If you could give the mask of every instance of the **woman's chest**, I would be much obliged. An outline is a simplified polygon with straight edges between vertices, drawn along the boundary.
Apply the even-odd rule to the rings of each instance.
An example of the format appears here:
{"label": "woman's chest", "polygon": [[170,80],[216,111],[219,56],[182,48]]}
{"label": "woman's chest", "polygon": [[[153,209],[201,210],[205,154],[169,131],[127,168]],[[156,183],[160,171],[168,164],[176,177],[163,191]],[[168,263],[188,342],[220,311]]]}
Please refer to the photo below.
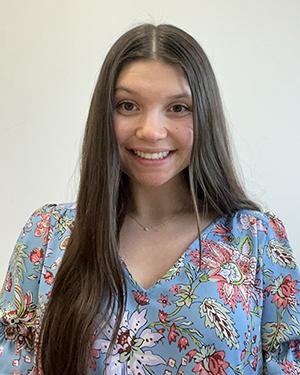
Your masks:
{"label": "woman's chest", "polygon": [[[198,373],[210,364],[218,366],[215,373],[223,373],[230,365],[237,374],[242,365],[246,368],[252,352],[258,353],[260,348],[259,333],[260,322],[258,317],[260,300],[251,299],[255,292],[254,287],[252,283],[239,284],[231,282],[224,277],[211,274],[209,269],[199,269],[196,255],[198,248],[187,250],[184,257],[178,259],[173,268],[162,278],[151,287],[146,290],[140,287],[126,269],[127,299],[127,304],[112,356],[106,374],[111,374],[114,368],[117,374],[125,373],[132,374],[185,374]],[[113,316],[109,329],[105,331],[100,341],[96,343],[95,351],[104,354],[111,337],[111,330],[116,322]],[[240,374],[254,373],[249,369],[244,372]],[[241,353],[245,353],[241,361]]]}

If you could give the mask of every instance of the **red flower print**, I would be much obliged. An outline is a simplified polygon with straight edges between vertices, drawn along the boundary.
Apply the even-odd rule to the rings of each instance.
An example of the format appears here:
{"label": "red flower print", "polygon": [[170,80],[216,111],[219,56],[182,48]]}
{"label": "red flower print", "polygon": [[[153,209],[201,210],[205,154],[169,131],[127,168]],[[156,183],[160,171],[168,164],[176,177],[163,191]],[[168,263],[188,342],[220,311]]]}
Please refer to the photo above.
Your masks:
{"label": "red flower print", "polygon": [[157,329],[157,332],[161,334],[161,335],[165,332],[165,328],[159,328],[161,329]]}
{"label": "red flower print", "polygon": [[286,374],[298,374],[295,371],[295,367],[293,363],[294,362],[291,362],[287,360],[285,360],[281,365],[283,369],[285,375]]}
{"label": "red flower print", "polygon": [[8,272],[7,276],[7,280],[5,288],[6,291],[10,292],[12,287],[12,272]]}
{"label": "red flower print", "polygon": [[27,292],[24,297],[25,302],[26,306],[29,306],[32,302],[33,300],[31,292]]}
{"label": "red flower print", "polygon": [[40,262],[43,257],[43,249],[39,248],[35,248],[31,251],[30,256],[30,260],[32,263],[36,263]]}
{"label": "red flower print", "polygon": [[149,304],[149,298],[147,298],[147,294],[146,293],[142,293],[138,291],[133,291],[134,298],[136,302],[140,305],[145,305]]}
{"label": "red flower print", "polygon": [[255,357],[251,364],[250,364],[253,370],[255,371],[257,367],[258,360],[258,356],[255,356]]}
{"label": "red flower print", "polygon": [[229,305],[233,313],[240,302],[245,312],[247,316],[250,314],[250,299],[252,295],[250,291],[254,288],[256,272],[256,267],[257,261],[256,257],[250,257],[236,250],[232,245],[224,243],[220,243],[213,241],[204,240],[202,243],[203,247],[202,264],[202,269],[208,270],[210,276],[210,280],[216,280],[220,298],[224,301],[225,305]]}
{"label": "red flower print", "polygon": [[190,363],[191,361],[197,352],[197,350],[195,349],[191,349],[193,350],[190,350],[187,354],[189,358],[188,357]]}
{"label": "red flower print", "polygon": [[50,231],[50,225],[49,227],[50,219],[50,213],[39,213],[39,216],[41,216],[42,220],[39,222],[37,224],[34,235],[38,237],[43,237],[43,242],[44,246],[47,242]]}
{"label": "red flower print", "polygon": [[228,228],[222,224],[217,224],[213,230],[213,233],[217,233],[215,234],[222,236],[220,235],[225,236],[228,231]]}
{"label": "red flower print", "polygon": [[241,353],[240,360],[243,361],[245,357],[246,353],[246,349],[243,349]]}
{"label": "red flower print", "polygon": [[[96,371],[97,367],[97,359],[101,358],[100,357],[101,351],[101,349],[96,348],[92,347],[90,350],[88,362],[88,367],[92,369],[94,371]],[[97,336],[93,335],[93,342],[95,341],[96,337]]]}
{"label": "red flower print", "polygon": [[[298,291],[296,288],[296,283],[297,285],[298,281],[292,279],[291,275],[286,275],[281,281],[280,277],[275,280],[275,284],[276,285],[269,285],[265,290],[268,296],[271,292],[271,294],[273,294],[272,302],[275,303],[278,308],[282,307],[286,309],[288,305],[294,305],[297,303],[296,300],[295,295]],[[277,285],[276,284],[280,283],[281,284]]]}
{"label": "red flower print", "polygon": [[269,217],[269,222],[277,236],[278,236],[279,240],[286,239],[287,239],[286,231],[284,226],[282,222],[276,215],[272,214]]}
{"label": "red flower print", "polygon": [[201,265],[200,262],[199,250],[192,250],[190,253],[191,260],[192,262],[197,264],[199,266]]}
{"label": "red flower print", "polygon": [[165,296],[162,294],[161,293],[161,298],[157,301],[162,304],[164,308],[168,305],[172,305],[171,304],[168,300],[168,296],[166,294]]}
{"label": "red flower print", "polygon": [[[192,371],[200,374],[201,375],[226,375],[225,369],[227,369],[229,365],[229,363],[224,360],[225,355],[225,351],[218,351],[207,357],[202,361],[196,364]],[[208,365],[209,371],[206,370],[206,367],[204,367],[204,360],[208,361]]]}
{"label": "red flower print", "polygon": [[159,310],[159,315],[158,313],[159,317],[159,320],[163,323],[167,323],[166,317],[167,319],[168,314],[161,310]]}
{"label": "red flower print", "polygon": [[184,336],[183,336],[179,339],[178,343],[178,347],[180,351],[180,353],[182,349],[186,349],[187,345],[188,347],[189,345],[187,338]]}
{"label": "red flower print", "polygon": [[222,224],[217,224],[213,230],[211,231],[217,235],[221,236],[224,241],[233,241],[234,237],[231,232],[231,228],[229,228]]}
{"label": "red flower print", "polygon": [[45,280],[48,285],[52,285],[54,280],[52,272],[48,271],[47,270],[44,274],[44,276]]}
{"label": "red flower print", "polygon": [[171,292],[175,295],[179,293],[180,293],[181,288],[180,285],[174,284],[170,289]]}
{"label": "red flower print", "polygon": [[175,323],[173,323],[170,328],[170,329],[168,336],[168,340],[170,345],[172,342],[176,342],[176,339],[178,335],[179,337],[179,333],[176,331],[176,327]]}

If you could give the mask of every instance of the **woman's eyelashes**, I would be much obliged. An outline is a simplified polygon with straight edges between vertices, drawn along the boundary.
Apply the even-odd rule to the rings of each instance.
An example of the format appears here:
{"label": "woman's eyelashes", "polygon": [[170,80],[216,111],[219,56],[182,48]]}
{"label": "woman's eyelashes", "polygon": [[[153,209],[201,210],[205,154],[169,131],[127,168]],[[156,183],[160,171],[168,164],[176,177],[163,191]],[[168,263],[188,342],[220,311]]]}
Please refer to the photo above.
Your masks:
{"label": "woman's eyelashes", "polygon": [[[116,110],[121,113],[130,113],[139,110],[138,106],[134,103],[130,101],[126,100],[128,101],[122,101],[116,104],[115,107]],[[169,106],[168,106],[167,110],[174,113],[179,114],[184,114],[188,113],[192,111],[191,107],[186,104],[176,103]]]}
{"label": "woman's eyelashes", "polygon": [[131,112],[135,109],[137,109],[137,106],[133,103],[129,101],[124,101],[122,102],[121,102],[116,105],[116,109],[120,112]]}

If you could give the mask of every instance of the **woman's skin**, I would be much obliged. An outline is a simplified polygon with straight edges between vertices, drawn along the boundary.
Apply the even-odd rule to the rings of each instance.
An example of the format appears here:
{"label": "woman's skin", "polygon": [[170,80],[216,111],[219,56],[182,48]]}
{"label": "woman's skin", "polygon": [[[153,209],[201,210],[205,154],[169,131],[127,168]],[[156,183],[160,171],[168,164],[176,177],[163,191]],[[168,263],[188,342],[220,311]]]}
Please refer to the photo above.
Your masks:
{"label": "woman's skin", "polygon": [[[167,272],[186,248],[198,236],[196,221],[192,206],[191,195],[182,174],[183,170],[189,165],[193,141],[193,129],[192,100],[189,85],[182,71],[173,65],[151,60],[144,60],[128,64],[121,72],[116,83],[114,103],[115,107],[114,120],[114,125],[120,153],[122,171],[129,176],[133,196],[130,212],[140,223],[150,228],[150,232],[145,232],[131,217],[126,216],[120,235],[120,252],[127,265],[136,281],[146,288],[150,286]],[[146,160],[134,154],[133,150],[149,153],[158,153],[164,151],[171,151],[168,156],[160,160]],[[208,225],[215,215],[211,214],[206,218],[202,218],[202,229]]]}

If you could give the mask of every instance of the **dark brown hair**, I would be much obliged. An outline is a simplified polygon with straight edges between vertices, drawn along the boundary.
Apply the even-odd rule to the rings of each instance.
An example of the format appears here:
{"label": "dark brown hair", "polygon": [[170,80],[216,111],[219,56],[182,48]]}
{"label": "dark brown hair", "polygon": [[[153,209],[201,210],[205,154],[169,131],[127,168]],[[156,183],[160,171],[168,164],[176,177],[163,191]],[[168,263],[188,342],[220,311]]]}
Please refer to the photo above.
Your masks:
{"label": "dark brown hair", "polygon": [[199,225],[200,210],[205,214],[209,208],[213,208],[218,215],[230,215],[241,208],[260,210],[259,206],[248,198],[238,180],[232,159],[220,94],[214,73],[207,57],[200,45],[188,34],[175,26],[143,24],[128,31],[117,40],[108,53],[103,64],[93,95],[87,121],[82,151],[80,188],[77,199],[77,214],[70,241],[57,274],[52,292],[42,324],[40,353],[44,375],[80,375],[87,374],[89,358],[97,314],[97,327],[101,332],[108,322],[114,309],[117,308],[117,318],[111,342],[110,351],[116,338],[126,303],[126,290],[123,271],[118,254],[119,235],[130,196],[127,177],[121,172],[118,150],[113,124],[114,107],[113,103],[115,84],[120,72],[125,65],[140,59],[152,59],[180,66],[185,74],[192,93],[193,109],[194,143],[189,167],[184,171],[190,191]]}

